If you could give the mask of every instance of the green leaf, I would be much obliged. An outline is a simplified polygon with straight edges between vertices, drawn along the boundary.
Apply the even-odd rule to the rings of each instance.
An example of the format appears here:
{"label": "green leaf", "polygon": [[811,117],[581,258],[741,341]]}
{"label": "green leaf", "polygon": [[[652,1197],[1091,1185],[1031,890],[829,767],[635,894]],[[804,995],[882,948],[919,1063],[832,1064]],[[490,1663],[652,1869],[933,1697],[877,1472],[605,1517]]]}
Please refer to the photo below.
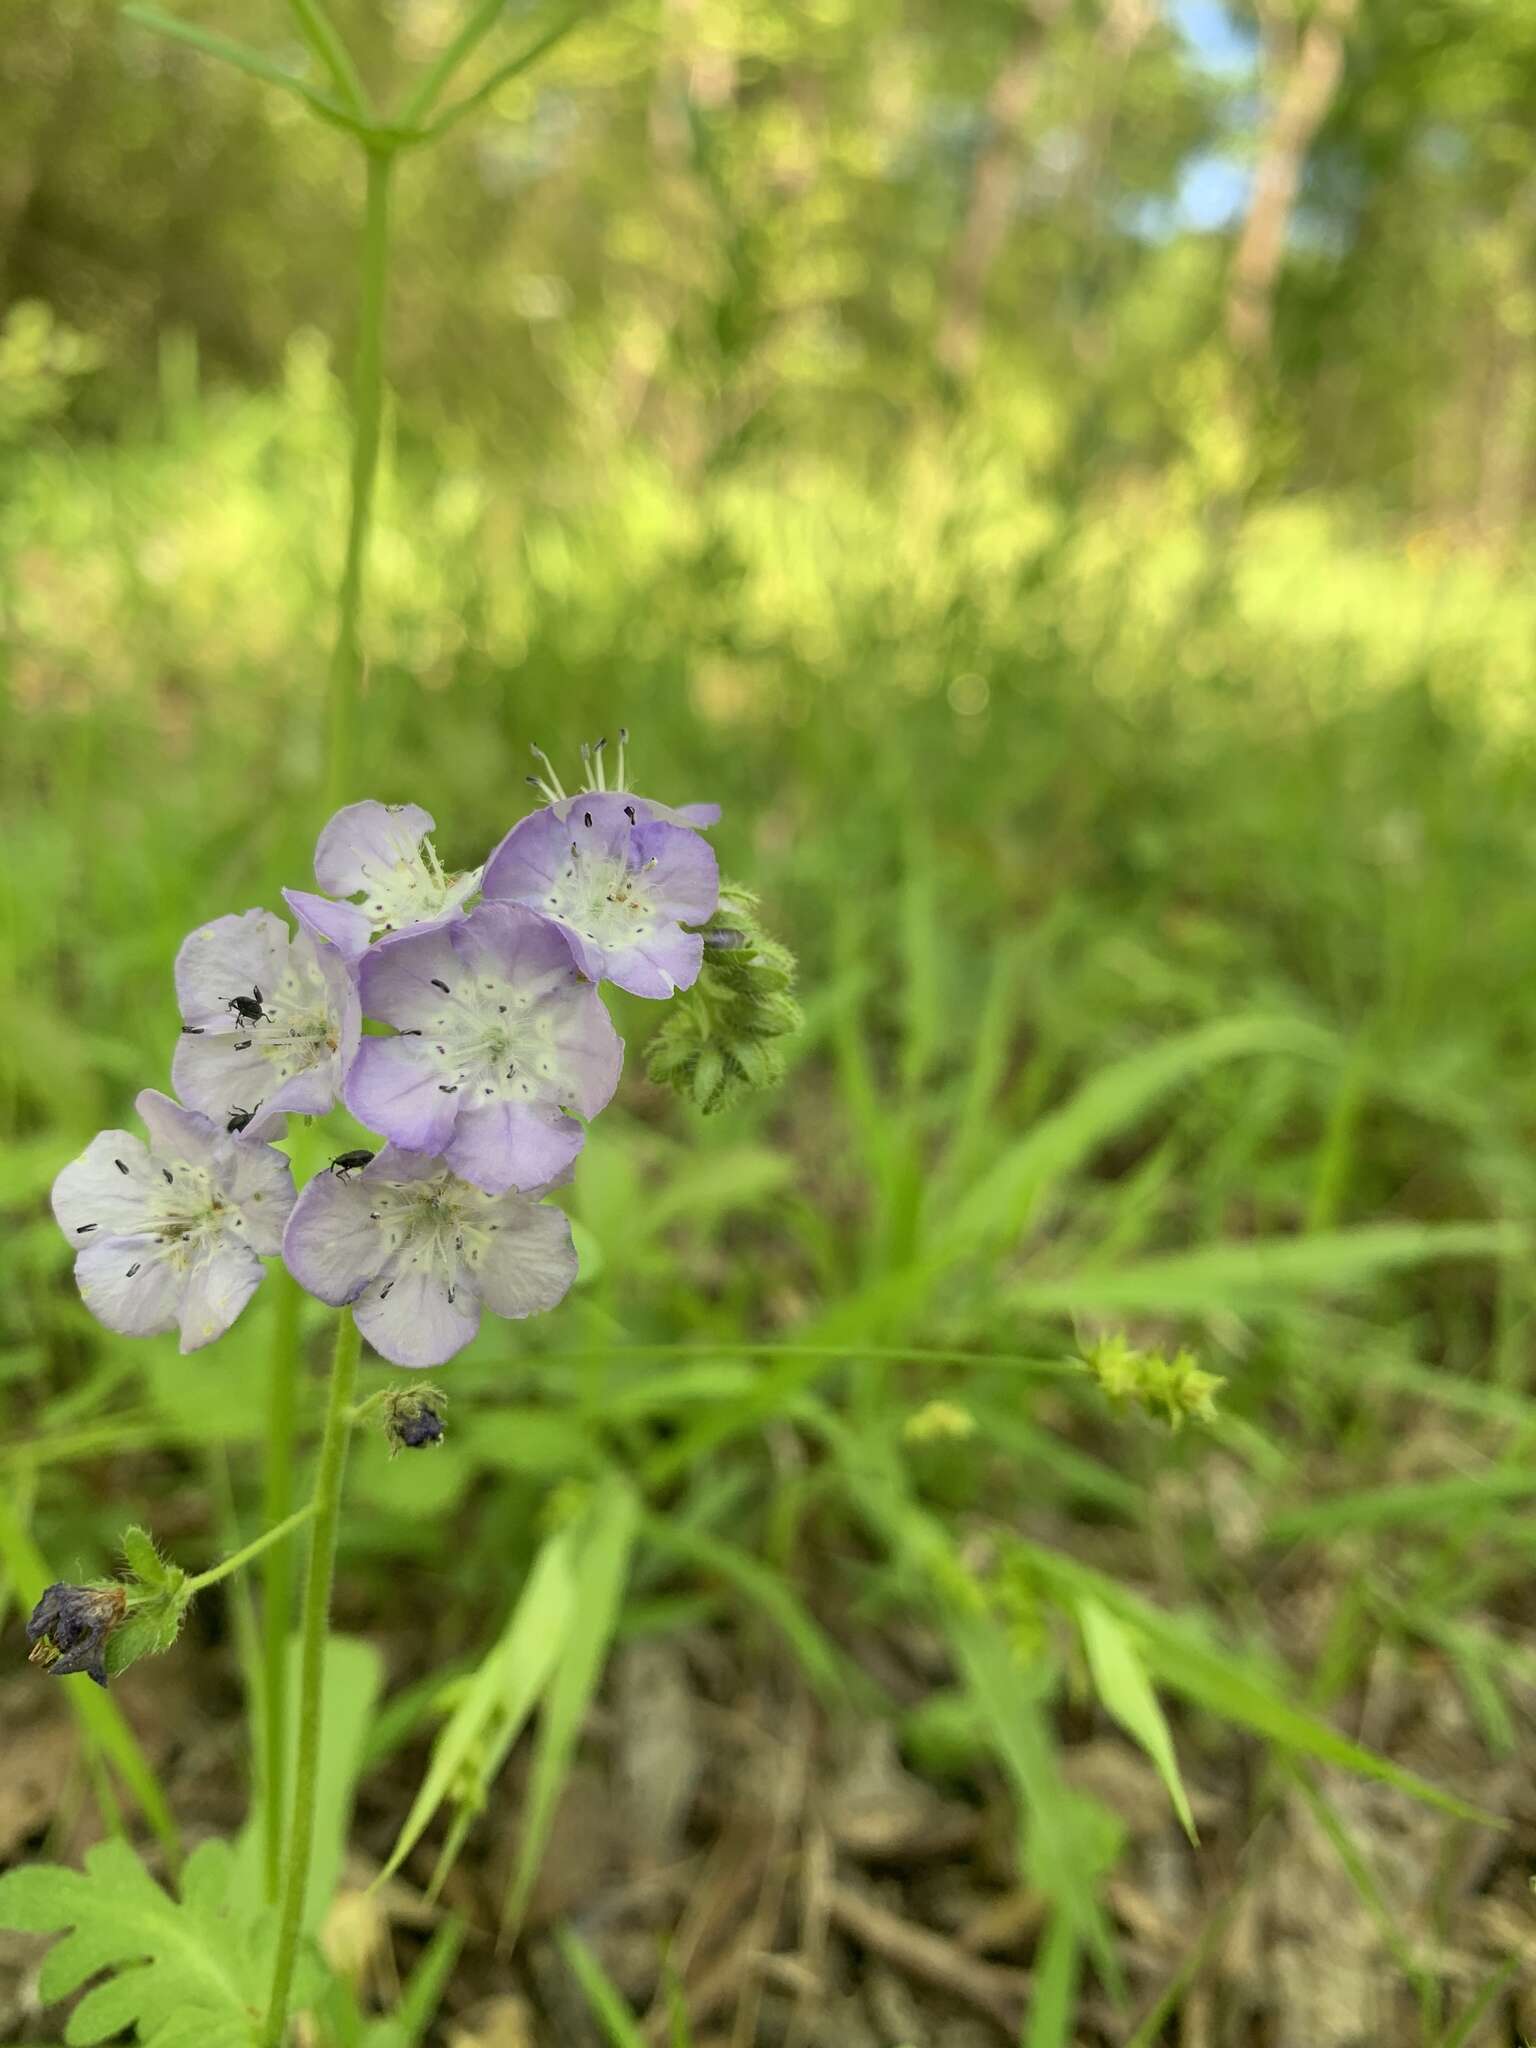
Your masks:
{"label": "green leaf", "polygon": [[203,2048],[252,2048],[270,1977],[273,1923],[239,1915],[229,1905],[232,1860],[227,1843],[206,1842],[188,1859],[179,1903],[157,1885],[126,1842],[108,1841],[87,1852],[84,1872],[39,1865],[0,1876],[0,1927],[28,1931],[70,1930],[49,1950],[40,1973],[39,1994],[49,2004],[72,1994],[87,1979],[107,1969],[115,1973],[88,1992],[71,2013],[63,2038],[72,2048],[87,2048],[132,2027],[143,2048],[170,2048],[195,2041]]}
{"label": "green leaf", "polygon": [[1047,1193],[1068,1174],[1079,1169],[1113,1139],[1135,1128],[1163,1096],[1220,1062],[1264,1053],[1322,1058],[1336,1056],[1336,1042],[1326,1033],[1295,1018],[1255,1016],[1229,1019],[1182,1034],[1131,1055],[1088,1079],[1065,1104],[1038,1122],[971,1189],[936,1235],[936,1250],[944,1257],[958,1257],[1015,1239],[1029,1224]]}
{"label": "green leaf", "polygon": [[574,1571],[576,1606],[544,1703],[524,1813],[522,1838],[503,1916],[503,1925],[510,1939],[519,1926],[553,1820],[556,1806],[617,1624],[639,1520],[639,1503],[628,1484],[615,1475],[606,1480],[594,1495],[582,1518],[580,1548]]}
{"label": "green leaf", "polygon": [[1093,1682],[1104,1708],[1149,1755],[1162,1779],[1178,1817],[1192,1843],[1198,1843],[1198,1835],[1182,1781],[1166,1719],[1140,1659],[1132,1635],[1118,1619],[1089,1595],[1077,1602],[1076,1611]]}
{"label": "green leaf", "polygon": [[483,1785],[490,1781],[537,1701],[563,1646],[576,1609],[575,1556],[578,1530],[574,1525],[549,1537],[540,1550],[502,1634],[476,1670],[459,1705],[437,1739],[427,1771],[380,1876],[380,1883],[399,1868],[467,1766],[474,1766]]}
{"label": "green leaf", "polygon": [[1085,1269],[1059,1279],[1024,1278],[1004,1290],[1011,1305],[1045,1314],[1088,1309],[1195,1315],[1217,1310],[1272,1308],[1310,1296],[1346,1293],[1370,1285],[1387,1272],[1450,1259],[1519,1258],[1530,1251],[1529,1232],[1512,1224],[1454,1223],[1441,1225],[1389,1224],[1336,1232],[1222,1243],[1113,1268]]}
{"label": "green leaf", "polygon": [[131,1526],[123,1532],[121,1540],[122,1553],[133,1575],[147,1590],[170,1592],[178,1590],[186,1574],[162,1557],[148,1532],[137,1526]]}

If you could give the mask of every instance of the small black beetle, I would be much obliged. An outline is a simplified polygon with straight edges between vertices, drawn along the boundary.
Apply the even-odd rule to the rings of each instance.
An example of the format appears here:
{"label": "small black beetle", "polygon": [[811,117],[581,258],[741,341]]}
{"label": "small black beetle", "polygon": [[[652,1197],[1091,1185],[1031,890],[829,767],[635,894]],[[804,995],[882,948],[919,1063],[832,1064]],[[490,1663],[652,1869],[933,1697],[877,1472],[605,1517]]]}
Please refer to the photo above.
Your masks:
{"label": "small black beetle", "polygon": [[329,1170],[338,1178],[349,1179],[352,1173],[361,1170],[371,1163],[375,1155],[373,1151],[359,1148],[343,1153],[332,1160]]}
{"label": "small black beetle", "polygon": [[259,986],[253,985],[251,996],[237,995],[227,999],[225,1006],[239,1022],[255,1024],[266,1020],[267,1015]]}

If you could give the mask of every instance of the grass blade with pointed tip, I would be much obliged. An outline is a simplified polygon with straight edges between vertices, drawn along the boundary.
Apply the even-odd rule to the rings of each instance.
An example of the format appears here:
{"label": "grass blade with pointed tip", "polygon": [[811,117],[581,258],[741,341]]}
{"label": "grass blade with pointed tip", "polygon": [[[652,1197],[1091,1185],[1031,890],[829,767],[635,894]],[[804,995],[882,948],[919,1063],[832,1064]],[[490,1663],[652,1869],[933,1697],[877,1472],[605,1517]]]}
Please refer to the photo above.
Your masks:
{"label": "grass blade with pointed tip", "polygon": [[1170,1731],[1129,1630],[1100,1603],[1086,1596],[1077,1603],[1077,1615],[1094,1686],[1105,1709],[1147,1753],[1162,1779],[1179,1820],[1191,1842],[1198,1844],[1198,1835],[1177,1762]]}
{"label": "grass blade with pointed tip", "polygon": [[516,1937],[553,1819],[556,1807],[617,1623],[640,1519],[639,1504],[629,1485],[615,1474],[596,1491],[580,1523],[581,1542],[574,1570],[575,1612],[545,1697],[523,1819],[523,1833],[503,1915],[503,1936],[510,1941]]}
{"label": "grass blade with pointed tip", "polygon": [[1258,1016],[1228,1019],[1181,1034],[1125,1058],[1084,1082],[1067,1102],[1034,1125],[974,1185],[935,1236],[934,1249],[944,1257],[957,1257],[1016,1238],[1028,1225],[1048,1191],[1116,1137],[1137,1126],[1162,1097],[1210,1067],[1231,1059],[1267,1053],[1318,1058],[1337,1056],[1337,1044],[1329,1034],[1296,1018]]}
{"label": "grass blade with pointed tip", "polygon": [[419,1839],[479,1743],[495,1728],[503,1755],[533,1707],[555,1663],[575,1611],[574,1529],[564,1529],[547,1539],[537,1555],[503,1633],[478,1667],[462,1700],[437,1738],[427,1771],[378,1880],[392,1876]]}

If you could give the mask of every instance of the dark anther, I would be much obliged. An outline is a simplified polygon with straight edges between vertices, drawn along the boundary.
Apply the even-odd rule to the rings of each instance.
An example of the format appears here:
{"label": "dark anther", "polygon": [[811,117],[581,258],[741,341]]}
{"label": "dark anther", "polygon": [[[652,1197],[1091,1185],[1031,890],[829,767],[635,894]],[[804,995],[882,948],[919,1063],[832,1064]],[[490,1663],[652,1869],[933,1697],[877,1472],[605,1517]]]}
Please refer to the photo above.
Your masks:
{"label": "dark anther", "polygon": [[25,1628],[32,1647],[28,1660],[59,1676],[84,1672],[105,1689],[107,1683],[105,1649],[108,1636],[121,1621],[126,1607],[126,1589],[120,1585],[105,1587],[76,1586],[56,1581],[43,1592]]}
{"label": "dark anther", "polygon": [[242,1050],[249,1049],[253,1041],[248,1039],[244,1041],[236,1041],[234,1044],[234,1050]]}
{"label": "dark anther", "polygon": [[423,1036],[422,1032],[420,1028],[411,1028],[398,1031],[397,1035],[406,1036]]}
{"label": "dark anther", "polygon": [[77,1234],[85,1234],[94,1230],[98,1227],[96,1223],[92,1222],[77,1226]]}
{"label": "dark anther", "polygon": [[129,1279],[133,1278],[141,1268],[141,1262],[135,1262],[127,1271],[125,1277]]}
{"label": "dark anther", "polygon": [[383,1286],[380,1290],[379,1298],[381,1301],[387,1298],[395,1282],[391,1281]]}
{"label": "dark anther", "polygon": [[584,813],[584,825],[589,828],[592,826],[592,817],[589,810]]}
{"label": "dark anther", "polygon": [[182,1035],[204,1035],[204,1027],[195,1027],[188,1025],[183,1025],[181,1028]]}
{"label": "dark anther", "polygon": [[457,1091],[457,1084],[438,1084],[439,1092],[446,1094],[451,1094]]}
{"label": "dark anther", "polygon": [[437,988],[444,993],[450,993],[449,986],[444,982],[437,978],[431,978],[431,985]]}
{"label": "dark anther", "polygon": [[174,1175],[170,1169],[162,1168],[162,1174],[165,1181],[168,1185],[174,1185]]}
{"label": "dark anther", "polygon": [[633,805],[626,805],[623,812],[630,821],[632,825],[636,823],[636,813]]}

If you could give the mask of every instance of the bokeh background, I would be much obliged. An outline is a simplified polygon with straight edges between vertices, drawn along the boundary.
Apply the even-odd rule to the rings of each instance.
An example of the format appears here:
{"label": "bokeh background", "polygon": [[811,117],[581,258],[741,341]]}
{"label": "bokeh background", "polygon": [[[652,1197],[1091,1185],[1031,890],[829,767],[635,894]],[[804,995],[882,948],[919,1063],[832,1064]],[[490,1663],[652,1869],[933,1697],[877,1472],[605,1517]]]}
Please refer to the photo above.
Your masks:
{"label": "bokeh background", "polygon": [[[452,1448],[424,1459],[358,1454],[343,1541],[340,1623],[371,1648],[353,1767],[335,1796],[342,1968],[376,2007],[431,1931],[423,1893],[458,1809],[443,1898],[471,1929],[429,2040],[458,2048],[749,2047],[1479,2048],[1532,2033],[1532,1339],[1536,330],[1536,10],[1504,0],[622,0],[400,173],[358,793],[427,805],[450,864],[474,863],[525,807],[529,741],[572,764],[578,742],[627,724],[646,793],[725,804],[720,857],[799,956],[807,1022],[782,1089],[703,1121],[642,1075],[651,1012],[624,1003],[631,1069],[570,1194],[587,1268],[577,1296],[537,1328],[492,1326],[451,1370]],[[204,1356],[107,1341],[75,1301],[45,1195],[57,1167],[169,1070],[173,948],[193,924],[305,883],[322,812],[325,679],[344,529],[360,180],[355,147],[285,98],[88,0],[10,0],[0,51],[0,989],[0,1462],[7,1594],[37,1548],[56,1574],[101,1570],[132,1519],[199,1564],[254,1516],[271,1300]],[[359,1903],[421,1778],[433,1734],[503,1628],[536,1545],[617,1462],[647,1503],[595,1704],[563,1754],[525,1936],[510,1953],[488,1937],[527,1837],[529,1743],[465,1776],[391,1890]],[[188,1834],[239,1825],[244,1767],[237,1632],[212,1601],[179,1649],[122,1680],[119,1709]],[[26,1671],[1,1681],[0,1859],[64,1854],[139,1812],[110,1735]],[[450,0],[336,5],[370,87],[394,101],[459,25]],[[1123,1390],[1183,1344],[1220,1381],[1215,1418],[1174,1430]],[[0,1938],[0,2039],[49,2040],[28,1943]],[[284,9],[187,0],[180,17],[304,63]],[[483,68],[556,18],[512,5]],[[1179,1828],[1156,1688],[1201,1839]]]}

